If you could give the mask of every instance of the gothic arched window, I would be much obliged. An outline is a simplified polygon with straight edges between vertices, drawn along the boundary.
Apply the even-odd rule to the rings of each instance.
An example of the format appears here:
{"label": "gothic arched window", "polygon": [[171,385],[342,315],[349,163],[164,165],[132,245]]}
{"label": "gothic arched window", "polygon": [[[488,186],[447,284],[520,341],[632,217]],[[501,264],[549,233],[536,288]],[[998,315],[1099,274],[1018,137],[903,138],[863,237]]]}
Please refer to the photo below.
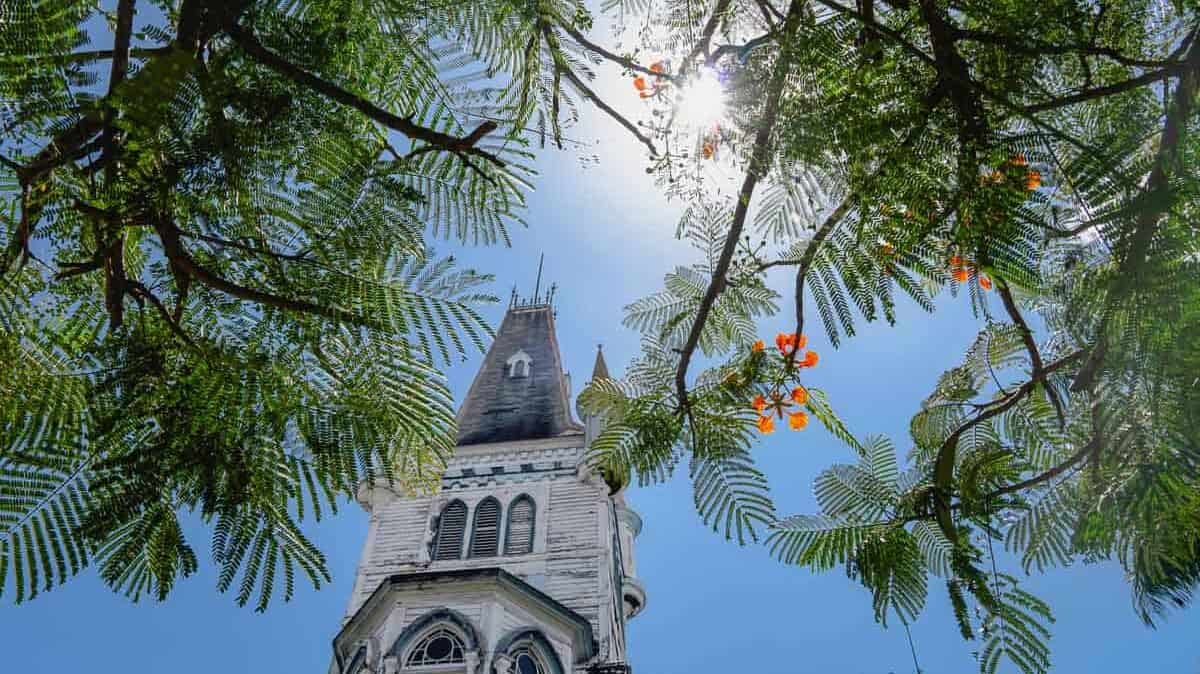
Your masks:
{"label": "gothic arched window", "polygon": [[465,662],[465,649],[462,638],[456,633],[443,625],[439,625],[418,640],[416,644],[409,652],[404,662],[405,668],[438,665],[460,664]]}
{"label": "gothic arched window", "polygon": [[500,517],[501,507],[499,502],[493,497],[487,497],[476,506],[474,516],[470,546],[468,556],[472,558],[491,557],[498,555]]}
{"label": "gothic arched window", "polygon": [[462,501],[456,500],[450,503],[443,509],[438,521],[438,527],[435,539],[433,558],[437,560],[455,560],[461,558],[467,517],[467,507]]}
{"label": "gothic arched window", "polygon": [[519,555],[530,554],[533,550],[535,518],[535,503],[528,495],[520,495],[509,505],[504,551],[504,555]]}

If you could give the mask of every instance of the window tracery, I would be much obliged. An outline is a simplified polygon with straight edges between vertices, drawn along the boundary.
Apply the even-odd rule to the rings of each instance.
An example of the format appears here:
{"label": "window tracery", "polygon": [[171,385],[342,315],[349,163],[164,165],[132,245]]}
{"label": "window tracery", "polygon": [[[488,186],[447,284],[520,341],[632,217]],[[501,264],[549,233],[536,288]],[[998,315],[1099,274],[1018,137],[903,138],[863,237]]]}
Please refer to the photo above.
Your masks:
{"label": "window tracery", "polygon": [[419,640],[409,653],[405,661],[405,667],[420,667],[438,665],[461,664],[465,663],[465,650],[462,639],[453,631],[445,627],[438,627]]}

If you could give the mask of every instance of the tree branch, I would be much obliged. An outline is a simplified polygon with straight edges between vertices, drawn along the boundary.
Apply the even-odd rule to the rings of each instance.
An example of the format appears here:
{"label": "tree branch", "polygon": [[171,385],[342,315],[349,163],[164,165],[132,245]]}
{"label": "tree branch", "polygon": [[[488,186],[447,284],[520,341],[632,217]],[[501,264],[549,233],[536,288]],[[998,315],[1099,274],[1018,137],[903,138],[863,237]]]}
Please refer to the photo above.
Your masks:
{"label": "tree branch", "polygon": [[616,121],[627,130],[640,142],[648,148],[652,156],[658,156],[658,151],[652,140],[644,134],[631,122],[602,99],[576,75],[572,69],[557,56],[558,48],[558,41],[550,25],[543,22],[541,29],[547,43],[555,54],[555,70],[566,76],[577,91]]}
{"label": "tree branch", "polygon": [[136,298],[148,300],[154,306],[173,333],[189,346],[194,348],[198,348],[196,344],[183,330],[176,317],[172,315],[160,299],[142,283],[136,280],[127,279],[128,291]]}
{"label": "tree branch", "polygon": [[180,241],[181,232],[173,224],[163,223],[155,226],[166,255],[179,270],[202,283],[236,298],[275,308],[321,316],[360,325],[369,323],[356,314],[334,307],[321,306],[307,301],[282,297],[237,284],[202,266],[190,255]]}
{"label": "tree branch", "polygon": [[995,490],[987,494],[983,498],[985,502],[997,497],[1022,491],[1052,479],[1065,472],[1090,454],[1097,443],[1094,438],[1066,460],[1042,473],[1025,480]]}
{"label": "tree branch", "polygon": [[1124,65],[1135,67],[1160,68],[1171,64],[1169,60],[1158,60],[1129,57],[1110,47],[1081,44],[1058,45],[1037,40],[1030,40],[1008,35],[997,34],[979,30],[955,29],[954,39],[960,41],[964,40],[999,46],[1010,52],[1032,55],[1067,55],[1078,54],[1105,57]]}
{"label": "tree branch", "polygon": [[1086,354],[1086,349],[1080,349],[1072,353],[1046,365],[1038,377],[1032,377],[1011,393],[993,402],[974,416],[961,424],[949,435],[942,445],[935,460],[933,480],[935,514],[940,528],[945,536],[952,542],[956,542],[958,537],[950,507],[950,498],[956,461],[958,443],[962,435],[979,424],[1001,414],[1014,406],[1030,393],[1039,383],[1043,383],[1048,376]]}
{"label": "tree branch", "polygon": [[578,30],[560,18],[559,26],[578,44],[604,58],[625,68],[645,74],[670,80],[676,79],[672,75],[651,70],[647,67],[639,64],[631,59],[618,55],[597,44],[590,41]]}
{"label": "tree branch", "polygon": [[[1043,360],[1031,330],[1017,306],[1007,283],[1003,279],[997,278],[997,291],[1010,318],[1017,327],[1030,358],[1032,370],[1031,377],[1040,378],[1044,369]],[[1055,389],[1047,383],[1043,388],[1055,409],[1060,428],[1065,427],[1066,420],[1063,405]]]}
{"label": "tree branch", "polygon": [[1171,66],[1152,71],[1139,76],[1109,85],[1086,89],[1074,94],[1057,98],[1026,106],[1022,109],[1028,113],[1033,114],[1068,106],[1133,90],[1161,81],[1165,78],[1176,74],[1181,70],[1181,66]]}
{"label": "tree branch", "polygon": [[[786,52],[781,52],[766,90],[766,99],[763,115],[758,124],[751,156],[742,185],[738,194],[733,218],[710,282],[700,303],[683,347],[675,375],[675,385],[681,412],[691,413],[687,390],[687,372],[709,314],[726,285],[726,277],[746,220],[749,205],[758,181],[765,171],[771,152],[771,139],[779,112],[784,87],[791,70],[791,62]],[[802,0],[791,0],[783,31],[784,40],[794,37],[798,30],[802,11],[805,4]],[[715,26],[714,20],[710,20],[710,25]]]}
{"label": "tree branch", "polygon": [[499,166],[503,166],[503,162],[493,154],[476,147],[485,136],[498,128],[498,124],[490,120],[484,121],[465,137],[454,136],[414,123],[410,117],[402,117],[381,108],[366,100],[291,63],[268,49],[241,25],[233,25],[226,30],[234,41],[254,60],[293,81],[344,105],[356,109],[371,119],[412,139],[418,140],[452,153],[479,156]]}
{"label": "tree branch", "polygon": [[[110,329],[116,329],[122,324],[127,281],[124,266],[124,236],[115,216],[96,221],[97,245],[101,251],[104,271],[105,305],[110,317]],[[129,51],[132,38],[132,27],[135,10],[135,0],[120,0],[117,7],[113,52],[109,80],[108,97],[125,81],[129,63]],[[111,191],[118,180],[117,163],[119,137],[114,125],[116,110],[109,106],[104,112],[104,122],[101,134],[101,162],[104,167],[105,185]]]}
{"label": "tree branch", "polygon": [[[733,0],[718,0],[714,8],[701,32],[700,38],[686,58],[680,69],[680,75],[684,77],[697,58],[704,55],[706,64],[709,60],[709,50],[712,38],[720,24],[722,18],[729,10]],[[792,16],[791,7],[786,18],[790,20]]]}

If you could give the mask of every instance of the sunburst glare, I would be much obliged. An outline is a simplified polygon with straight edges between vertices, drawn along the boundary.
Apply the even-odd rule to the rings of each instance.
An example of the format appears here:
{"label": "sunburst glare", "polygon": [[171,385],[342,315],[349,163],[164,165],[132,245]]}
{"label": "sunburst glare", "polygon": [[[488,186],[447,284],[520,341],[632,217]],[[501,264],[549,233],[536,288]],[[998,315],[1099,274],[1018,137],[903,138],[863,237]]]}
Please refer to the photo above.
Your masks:
{"label": "sunburst glare", "polygon": [[724,122],[726,113],[724,85],[719,75],[713,68],[703,67],[684,85],[679,90],[676,102],[676,123],[689,130],[705,131]]}

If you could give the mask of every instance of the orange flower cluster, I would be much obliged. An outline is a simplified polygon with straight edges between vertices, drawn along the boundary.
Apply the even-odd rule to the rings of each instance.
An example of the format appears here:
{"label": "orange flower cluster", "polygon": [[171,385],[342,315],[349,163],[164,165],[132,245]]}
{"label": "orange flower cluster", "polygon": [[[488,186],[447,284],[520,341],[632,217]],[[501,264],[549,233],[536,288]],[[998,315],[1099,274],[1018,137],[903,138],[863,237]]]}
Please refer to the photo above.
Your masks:
{"label": "orange flower cluster", "polygon": [[949,262],[952,277],[957,281],[961,283],[967,282],[972,274],[976,275],[978,280],[979,286],[986,291],[991,289],[993,285],[992,280],[987,276],[978,272],[973,262],[964,260],[960,255],[952,255]]}
{"label": "orange flower cluster", "polygon": [[1018,152],[1012,156],[997,169],[992,171],[986,176],[980,176],[980,183],[1000,184],[1005,182],[1009,176],[1023,177],[1025,190],[1032,191],[1037,189],[1043,184],[1039,170],[1028,168],[1028,161],[1023,153]]}
{"label": "orange flower cluster", "polygon": [[809,396],[807,390],[801,386],[797,386],[787,398],[778,392],[772,393],[769,400],[766,396],[758,395],[752,400],[752,406],[760,415],[756,422],[756,426],[761,433],[768,434],[774,432],[775,417],[782,419],[786,413],[789,428],[793,430],[801,430],[807,427],[809,421],[808,414],[802,410],[789,410],[793,405],[803,406],[808,402]]}
{"label": "orange flower cluster", "polygon": [[[1035,169],[1028,169],[1025,176],[1025,186],[1027,191],[1032,191],[1037,189],[1041,184],[1041,173]],[[1023,153],[1018,152],[1009,158],[1008,165],[1019,168],[1026,168],[1028,165],[1027,159]]]}
{"label": "orange flower cluster", "polygon": [[665,77],[668,63],[664,60],[658,60],[651,64],[648,69],[655,74],[649,77],[642,75],[638,75],[634,77],[633,82],[635,89],[639,92],[639,96],[644,99],[655,96],[668,87]]}
{"label": "orange flower cluster", "polygon": [[[759,415],[755,425],[762,434],[772,433],[775,428],[775,418],[782,419],[786,416],[789,428],[796,430],[801,430],[808,426],[809,420],[808,414],[802,409],[791,409],[795,407],[804,407],[809,402],[809,392],[802,386],[793,387],[789,395],[777,385],[770,393],[756,395],[751,402],[751,406]],[[794,333],[778,333],[775,339],[775,345],[781,357],[789,363],[794,362],[797,368],[815,367],[820,357],[815,351],[806,351],[802,359],[793,360],[799,351],[807,345],[806,335]],[[762,353],[765,349],[764,340],[757,340],[750,349],[753,354]]]}

